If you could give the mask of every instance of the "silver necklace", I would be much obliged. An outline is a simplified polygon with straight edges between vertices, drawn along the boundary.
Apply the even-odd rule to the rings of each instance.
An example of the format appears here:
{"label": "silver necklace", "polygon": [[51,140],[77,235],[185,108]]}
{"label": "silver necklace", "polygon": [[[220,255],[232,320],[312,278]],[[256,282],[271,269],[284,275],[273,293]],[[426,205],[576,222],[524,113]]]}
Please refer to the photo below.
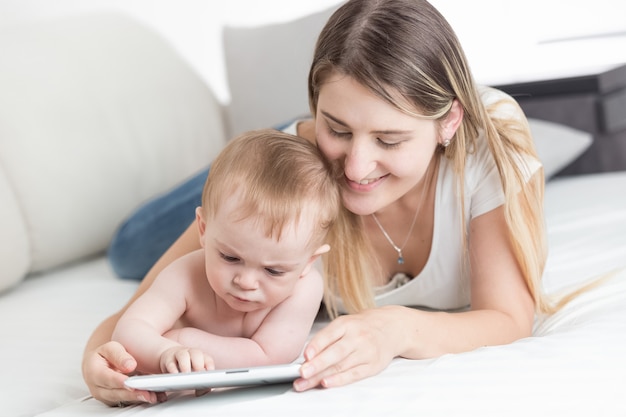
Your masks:
{"label": "silver necklace", "polygon": [[[403,243],[400,247],[396,245],[379,221],[374,212],[371,215],[386,239],[398,254],[397,264],[401,265],[404,264],[404,257],[402,252],[408,241],[416,224],[416,220],[421,209],[424,199],[424,195],[426,191],[427,185],[425,183],[420,196],[420,200],[417,207],[410,227],[406,237]],[[430,166],[428,171],[427,173],[428,175],[430,171]]]}

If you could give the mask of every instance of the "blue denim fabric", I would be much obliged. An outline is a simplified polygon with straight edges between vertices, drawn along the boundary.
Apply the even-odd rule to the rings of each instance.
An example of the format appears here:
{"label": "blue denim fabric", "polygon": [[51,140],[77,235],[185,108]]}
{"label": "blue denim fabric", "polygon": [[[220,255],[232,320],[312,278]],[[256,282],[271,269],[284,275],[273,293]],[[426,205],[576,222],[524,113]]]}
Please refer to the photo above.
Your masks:
{"label": "blue denim fabric", "polygon": [[[201,205],[201,194],[209,169],[209,167],[173,189],[145,203],[127,218],[117,231],[108,249],[108,258],[114,272],[121,278],[141,280],[153,265],[186,229],[195,218],[195,208]],[[273,127],[278,130],[282,130],[291,125],[295,120],[304,119],[309,116],[302,115]]]}
{"label": "blue denim fabric", "polygon": [[107,252],[109,261],[114,272],[121,278],[141,280],[154,264],[161,256],[187,228],[195,218],[195,208],[201,205],[201,196],[204,184],[208,174],[209,167],[171,190],[147,202],[140,207],[127,218],[115,234]]}

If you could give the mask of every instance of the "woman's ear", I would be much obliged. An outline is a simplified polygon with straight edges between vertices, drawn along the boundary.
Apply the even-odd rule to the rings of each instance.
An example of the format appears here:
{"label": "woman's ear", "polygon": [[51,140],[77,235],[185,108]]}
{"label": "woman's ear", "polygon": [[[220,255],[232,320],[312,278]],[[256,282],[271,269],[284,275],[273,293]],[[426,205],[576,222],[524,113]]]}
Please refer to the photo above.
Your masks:
{"label": "woman's ear", "polygon": [[202,247],[204,247],[204,234],[206,230],[206,222],[204,218],[203,213],[202,207],[197,207],[196,210],[196,224],[198,228],[201,248]]}
{"label": "woman's ear", "polygon": [[454,99],[448,114],[444,119],[441,124],[441,144],[445,146],[445,142],[449,143],[452,138],[461,124],[464,114],[463,108],[459,102],[458,99]]}

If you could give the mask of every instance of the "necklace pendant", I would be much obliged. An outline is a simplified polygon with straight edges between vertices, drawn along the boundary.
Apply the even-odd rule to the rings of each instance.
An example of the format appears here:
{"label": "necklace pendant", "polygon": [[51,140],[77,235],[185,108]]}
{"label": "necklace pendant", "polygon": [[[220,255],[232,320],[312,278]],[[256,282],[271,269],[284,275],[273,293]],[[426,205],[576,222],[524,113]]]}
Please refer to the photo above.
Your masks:
{"label": "necklace pendant", "polygon": [[404,259],[402,255],[399,255],[397,261],[398,264],[400,265],[404,264]]}

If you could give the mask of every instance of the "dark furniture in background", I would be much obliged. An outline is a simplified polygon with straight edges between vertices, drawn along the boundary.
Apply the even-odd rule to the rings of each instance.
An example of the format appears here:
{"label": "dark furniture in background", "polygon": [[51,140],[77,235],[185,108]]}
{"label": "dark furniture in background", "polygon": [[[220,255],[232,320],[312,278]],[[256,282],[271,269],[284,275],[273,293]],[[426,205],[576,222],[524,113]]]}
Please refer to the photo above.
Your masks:
{"label": "dark furniture in background", "polygon": [[595,141],[584,154],[570,165],[558,173],[558,175],[568,175],[621,170],[626,170],[626,63],[608,68],[600,72],[568,78],[545,80],[495,86],[511,95],[517,100],[528,117],[561,123],[591,133]]}

